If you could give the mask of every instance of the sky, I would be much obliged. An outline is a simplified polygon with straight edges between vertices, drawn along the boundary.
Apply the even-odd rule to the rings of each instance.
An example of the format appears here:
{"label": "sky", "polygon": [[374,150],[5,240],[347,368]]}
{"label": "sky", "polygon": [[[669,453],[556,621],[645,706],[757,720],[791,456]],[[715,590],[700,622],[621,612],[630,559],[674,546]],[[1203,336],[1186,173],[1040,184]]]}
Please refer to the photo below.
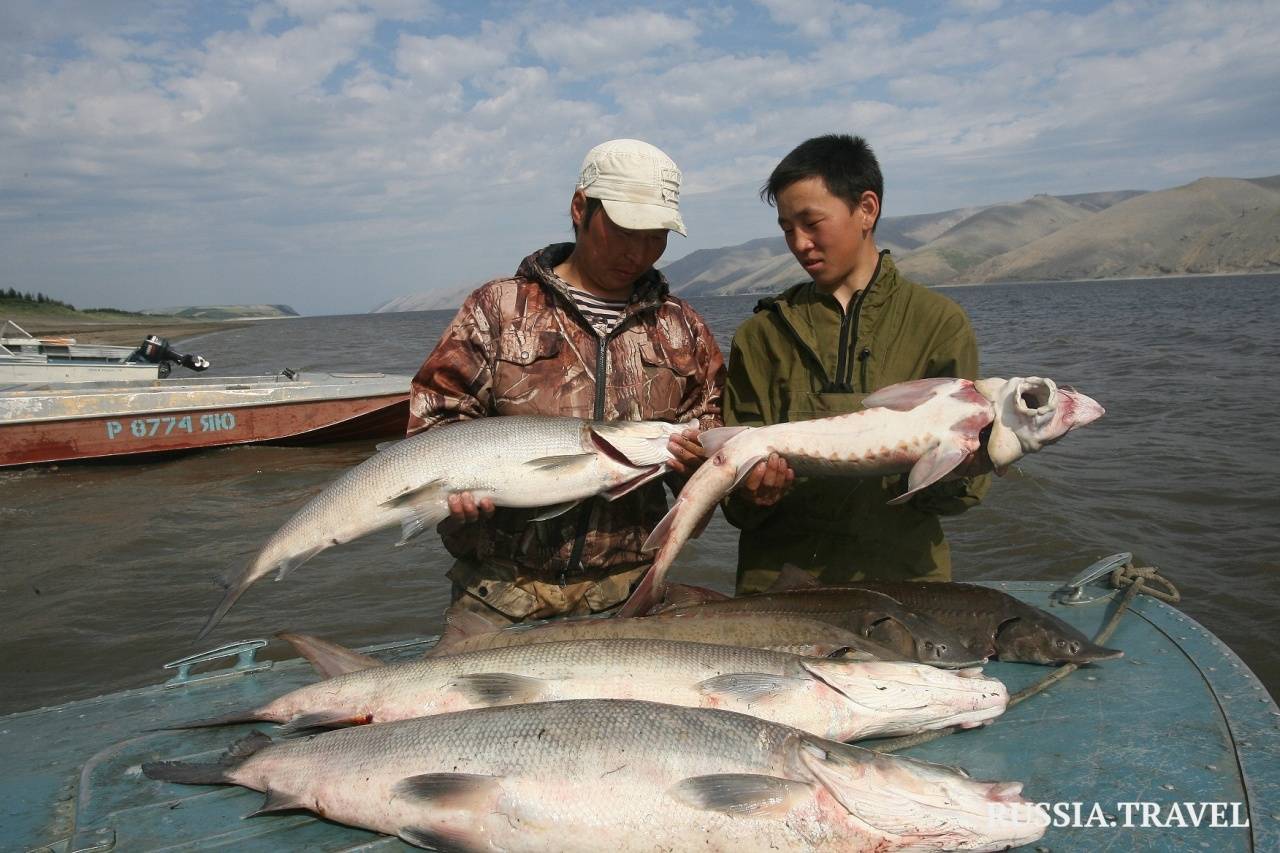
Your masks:
{"label": "sky", "polygon": [[884,216],[907,215],[1056,194],[1174,187],[1204,176],[1258,177],[1280,173],[1280,4],[1272,0],[1045,2],[1010,0],[872,3],[790,0],[619,3],[290,0],[233,3],[186,0],[5,0],[0,6],[0,287],[44,293],[83,308],[285,303],[305,314],[360,313],[405,294],[457,291],[512,272],[523,256],[549,243],[572,239],[567,209],[582,158],[593,145],[610,138],[638,137],[665,149],[685,173],[681,204],[690,237],[672,236],[664,261],[777,233],[775,213],[760,201],[757,190],[779,159],[805,138],[834,131],[864,135],[877,152],[885,175]]}

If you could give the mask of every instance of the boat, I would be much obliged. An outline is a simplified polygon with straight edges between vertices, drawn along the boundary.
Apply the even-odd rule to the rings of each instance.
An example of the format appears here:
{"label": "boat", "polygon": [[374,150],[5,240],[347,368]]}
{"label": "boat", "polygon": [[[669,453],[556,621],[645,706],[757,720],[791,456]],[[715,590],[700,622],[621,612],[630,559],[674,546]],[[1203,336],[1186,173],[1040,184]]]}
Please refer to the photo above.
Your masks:
{"label": "boat", "polygon": [[201,377],[102,382],[0,385],[0,467],[146,455],[250,443],[313,443],[403,435],[407,426],[410,377],[377,373],[301,373],[286,368],[275,376]]}
{"label": "boat", "polygon": [[[976,778],[1021,780],[1027,798],[1046,805],[1052,823],[1034,850],[1215,851],[1219,853],[1280,850],[1280,709],[1236,654],[1189,616],[1165,601],[1113,589],[1095,570],[1065,586],[1049,581],[990,582],[986,584],[1050,611],[1092,637],[1115,622],[1106,645],[1123,649],[1125,658],[1082,667],[985,726],[903,748],[898,753],[962,767]],[[249,816],[262,805],[263,795],[239,787],[179,785],[147,779],[138,770],[143,762],[161,760],[209,761],[251,730],[274,732],[267,723],[179,731],[155,729],[244,709],[317,679],[305,662],[259,660],[265,640],[251,638],[167,663],[171,678],[151,686],[0,717],[0,766],[5,767],[5,807],[0,813],[0,835],[12,849],[49,851],[168,850],[409,850],[400,840],[329,822],[302,810]],[[1065,671],[1025,664],[992,662],[985,671],[1004,680],[1012,693]],[[420,656],[435,638],[422,637],[363,650],[388,662]],[[868,741],[864,745],[889,750],[893,742]]]}
{"label": "boat", "polygon": [[139,347],[81,343],[70,337],[35,337],[10,319],[0,328],[0,385],[27,383],[110,381],[129,381],[162,378],[169,376],[172,364],[179,364],[194,371],[203,371],[209,367],[209,362],[201,356],[176,353],[165,339],[151,334]]}

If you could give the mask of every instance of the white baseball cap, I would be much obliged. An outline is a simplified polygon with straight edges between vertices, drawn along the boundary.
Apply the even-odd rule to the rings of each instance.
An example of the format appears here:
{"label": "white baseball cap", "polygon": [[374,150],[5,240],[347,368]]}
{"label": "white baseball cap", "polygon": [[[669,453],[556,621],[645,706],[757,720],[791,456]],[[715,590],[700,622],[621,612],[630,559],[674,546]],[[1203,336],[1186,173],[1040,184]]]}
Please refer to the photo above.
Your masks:
{"label": "white baseball cap", "polygon": [[621,227],[634,230],[665,229],[687,236],[678,208],[681,172],[674,162],[661,150],[647,143],[632,139],[618,139],[602,143],[590,150],[584,159],[577,187],[585,196],[600,199],[610,220]]}

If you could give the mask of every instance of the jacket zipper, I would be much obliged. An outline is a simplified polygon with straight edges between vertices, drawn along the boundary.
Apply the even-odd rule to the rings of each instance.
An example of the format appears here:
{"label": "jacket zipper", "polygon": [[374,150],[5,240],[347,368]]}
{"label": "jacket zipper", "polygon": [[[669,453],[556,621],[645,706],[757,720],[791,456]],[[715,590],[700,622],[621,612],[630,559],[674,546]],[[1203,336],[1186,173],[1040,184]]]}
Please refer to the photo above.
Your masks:
{"label": "jacket zipper", "polygon": [[[607,388],[608,342],[626,326],[630,316],[625,318],[604,337],[597,336],[596,373],[596,388],[593,415],[594,420],[601,421],[604,417]],[[566,587],[569,574],[580,572],[582,556],[589,527],[592,508],[591,501],[586,501],[580,509],[575,532],[575,540],[569,559],[560,572],[558,582],[561,588]]]}
{"label": "jacket zipper", "polygon": [[[840,382],[840,389],[846,391],[854,391],[852,384],[853,368],[847,359],[848,350],[857,346],[860,321],[860,312],[866,297],[875,285],[880,273],[884,252],[878,255],[876,267],[868,283],[859,293],[855,301],[852,311],[848,313],[842,321],[842,334],[839,355],[840,366],[836,374]],[[865,392],[866,357],[870,355],[868,347],[857,357],[861,362],[863,385],[861,390]],[[845,324],[852,314],[852,339],[844,337]]]}

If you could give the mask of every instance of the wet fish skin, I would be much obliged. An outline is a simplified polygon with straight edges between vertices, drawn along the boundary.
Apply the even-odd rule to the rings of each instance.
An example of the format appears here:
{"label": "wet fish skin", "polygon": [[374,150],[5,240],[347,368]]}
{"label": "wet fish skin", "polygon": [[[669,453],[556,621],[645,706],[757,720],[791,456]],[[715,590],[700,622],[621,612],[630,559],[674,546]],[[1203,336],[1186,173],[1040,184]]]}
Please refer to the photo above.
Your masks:
{"label": "wet fish skin", "polygon": [[278,579],[325,549],[388,527],[401,526],[403,543],[448,517],[447,495],[465,490],[505,507],[563,507],[598,494],[614,498],[664,474],[671,458],[666,446],[670,436],[692,426],[650,421],[596,422],[567,417],[511,416],[475,419],[441,426],[400,441],[352,468],[303,505],[266,543],[246,568],[228,583],[227,592],[196,638],[204,638],[252,583],[275,571]]}
{"label": "wet fish skin", "polygon": [[183,728],[256,720],[283,723],[287,732],[311,727],[385,722],[500,705],[578,699],[641,699],[685,706],[734,710],[795,727],[818,736],[843,741],[872,736],[909,734],[956,725],[966,729],[987,723],[1002,713],[1009,699],[1003,683],[974,669],[949,672],[914,663],[823,659],[742,647],[659,640],[582,640],[502,648],[363,669],[293,690],[250,711],[187,724]]}
{"label": "wet fish skin", "polygon": [[589,617],[520,624],[496,630],[489,624],[467,624],[484,621],[479,617],[471,621],[468,614],[448,614],[445,632],[426,656],[433,657],[519,645],[593,639],[630,639],[675,640],[755,648],[815,656],[852,652],[863,659],[898,660],[906,659],[898,651],[828,622],[792,613],[718,613],[711,611],[691,611],[642,617]]}
{"label": "wet fish skin", "polygon": [[970,648],[964,637],[950,626],[904,606],[891,597],[869,589],[832,588],[823,590],[791,589],[698,603],[688,607],[673,607],[658,613],[667,615],[704,613],[709,615],[735,613],[792,614],[824,621],[890,648],[901,658],[935,666],[966,667],[982,663],[988,655],[980,648]]}
{"label": "wet fish skin", "polygon": [[657,550],[653,565],[619,613],[624,616],[645,613],[660,599],[667,571],[686,541],[696,533],[702,520],[758,463],[775,453],[786,459],[797,474],[824,476],[878,476],[909,472],[907,491],[889,502],[895,505],[974,462],[984,445],[983,430],[991,427],[985,446],[998,474],[1026,453],[1037,451],[1105,414],[1102,406],[1087,396],[1041,377],[1017,377],[1008,380],[993,377],[975,382],[962,379],[921,379],[889,386],[867,396],[860,411],[838,416],[758,427],[735,427],[706,431],[700,438],[710,457],[687,481],[671,509],[651,534],[644,547]]}
{"label": "wet fish skin", "polygon": [[1082,633],[1056,616],[999,590],[979,585],[963,583],[860,582],[852,586],[885,594],[897,600],[910,610],[926,615],[960,633],[967,643],[1003,661],[1016,661],[1050,665],[1066,663],[1084,664],[1123,657],[1122,651],[1097,645]]}
{"label": "wet fish skin", "polygon": [[1040,839],[1048,823],[1048,815],[1020,796],[1021,784],[976,781],[952,769],[813,737],[795,729],[737,713],[623,700],[580,700],[490,708],[331,732],[277,743],[258,732],[235,745],[222,763],[149,762],[141,768],[148,778],[184,784],[233,784],[267,792],[263,812],[305,807],[338,822],[372,829],[430,849],[556,851],[577,852],[687,850],[872,851],[1001,850]]}

